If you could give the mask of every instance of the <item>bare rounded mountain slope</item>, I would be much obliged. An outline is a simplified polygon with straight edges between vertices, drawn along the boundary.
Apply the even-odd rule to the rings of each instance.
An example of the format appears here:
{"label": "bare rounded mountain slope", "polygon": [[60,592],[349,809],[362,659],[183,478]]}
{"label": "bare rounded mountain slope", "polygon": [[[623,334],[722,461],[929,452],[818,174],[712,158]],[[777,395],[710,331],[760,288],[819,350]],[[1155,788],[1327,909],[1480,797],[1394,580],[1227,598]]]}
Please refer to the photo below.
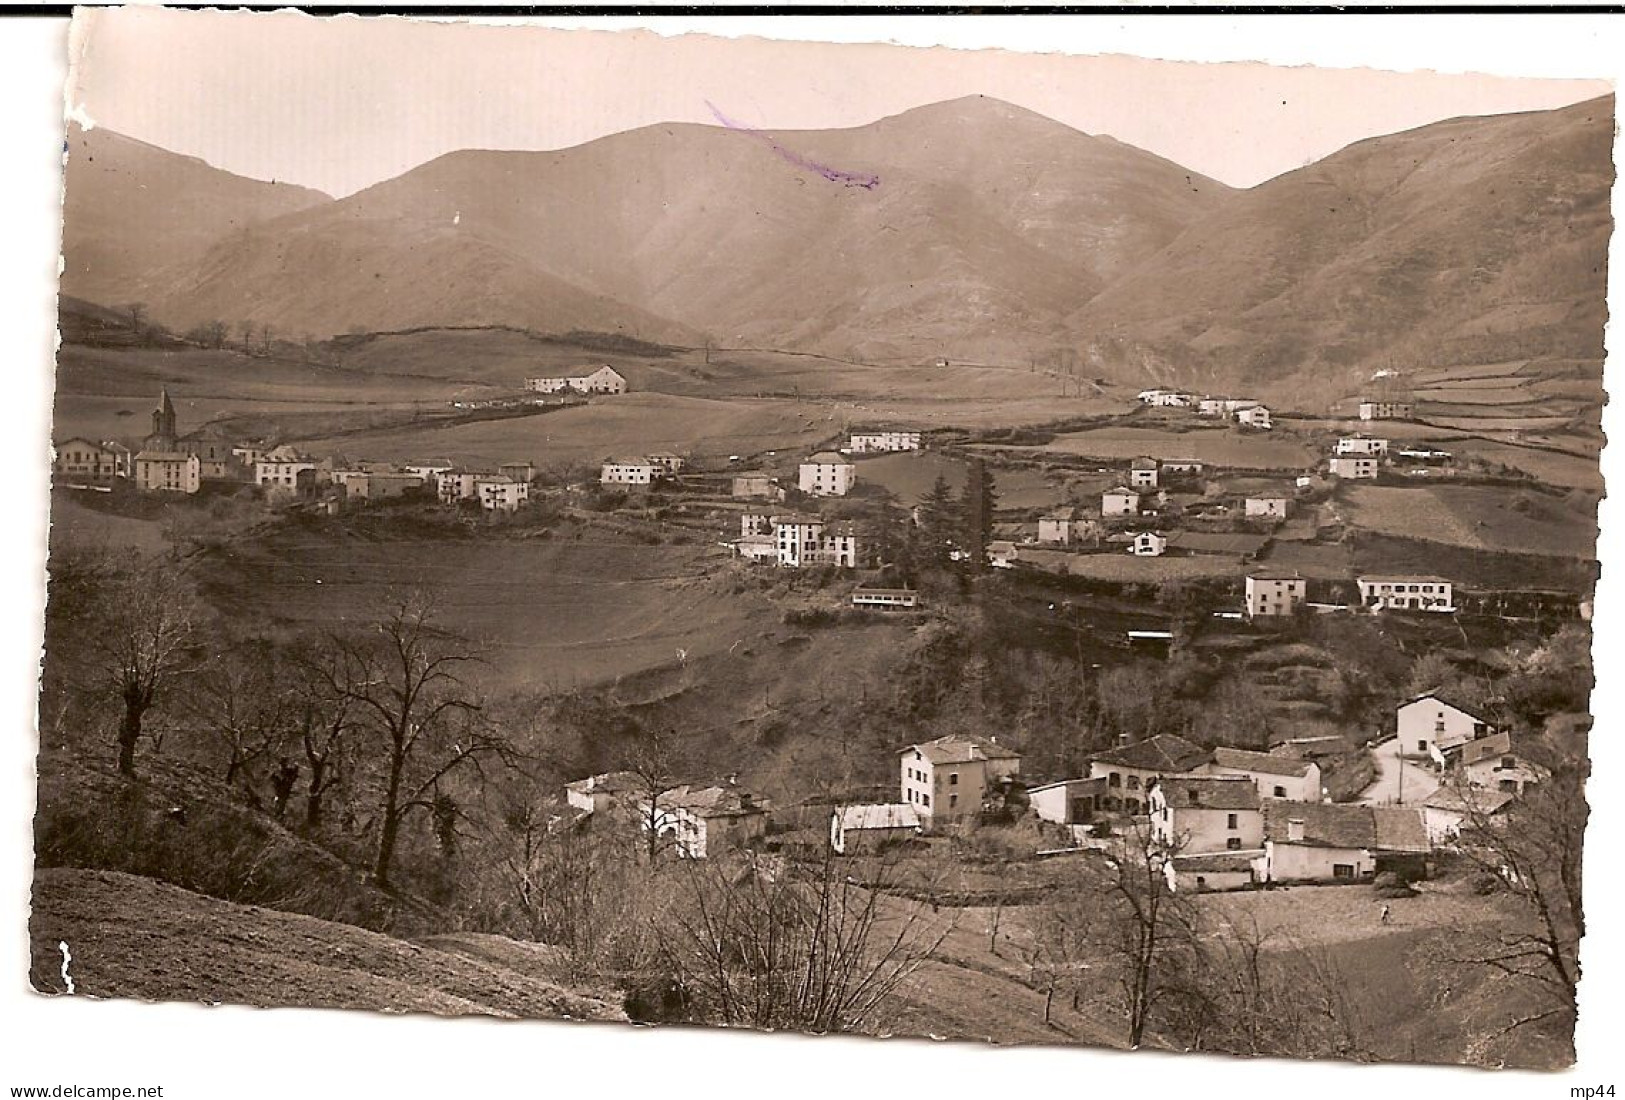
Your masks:
{"label": "bare rounded mountain slope", "polygon": [[[650,126],[554,152],[456,152],[343,200],[255,227],[219,243],[199,271],[162,298],[162,313],[190,321],[227,308],[286,330],[336,331],[433,323],[399,283],[429,280],[435,309],[464,323],[505,323],[546,329],[607,327],[603,318],[575,312],[602,304],[639,318],[640,336],[680,342],[685,330],[736,343],[770,343],[849,355],[919,355],[972,342],[988,350],[1060,337],[1060,321],[1138,259],[1156,250],[1222,200],[1229,189],[1156,157],[994,100],[975,98],[921,108],[848,130],[773,132],[684,124]],[[483,256],[477,295],[434,274],[467,268],[466,252]],[[385,271],[402,273],[394,286],[382,286]]]}

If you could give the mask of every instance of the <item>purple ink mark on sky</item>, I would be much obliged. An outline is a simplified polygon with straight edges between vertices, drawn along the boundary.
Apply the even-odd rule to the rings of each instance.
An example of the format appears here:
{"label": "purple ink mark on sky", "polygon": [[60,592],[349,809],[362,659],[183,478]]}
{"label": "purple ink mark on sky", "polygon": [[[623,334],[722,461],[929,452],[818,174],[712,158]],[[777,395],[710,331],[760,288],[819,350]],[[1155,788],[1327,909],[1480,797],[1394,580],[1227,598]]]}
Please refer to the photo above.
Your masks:
{"label": "purple ink mark on sky", "polygon": [[833,182],[869,189],[877,187],[881,180],[874,174],[848,172],[817,163],[785,147],[769,134],[737,122],[724,115],[716,106],[707,100],[706,105],[718,121],[725,127],[762,141],[784,160],[792,165],[814,172]]}

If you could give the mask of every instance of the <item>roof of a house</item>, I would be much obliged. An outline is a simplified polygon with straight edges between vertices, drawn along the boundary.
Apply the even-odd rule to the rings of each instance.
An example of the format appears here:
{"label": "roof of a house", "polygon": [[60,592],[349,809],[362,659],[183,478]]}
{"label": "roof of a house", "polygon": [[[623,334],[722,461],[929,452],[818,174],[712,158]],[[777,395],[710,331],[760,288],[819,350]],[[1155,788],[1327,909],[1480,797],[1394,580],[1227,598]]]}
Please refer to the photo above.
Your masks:
{"label": "roof of a house", "polygon": [[1175,734],[1160,734],[1146,740],[1097,753],[1091,759],[1096,762],[1141,770],[1150,770],[1173,774],[1188,772],[1208,762],[1209,754],[1206,750]]}
{"label": "roof of a house", "polygon": [[1465,793],[1448,786],[1439,788],[1423,802],[1424,808],[1466,813],[1470,810],[1487,815],[1498,813],[1515,800],[1515,793],[1473,787]]}
{"label": "roof of a house", "polygon": [[1140,496],[1139,491],[1119,485],[1104,491],[1103,496],[1117,495],[1118,496],[1131,496],[1137,498]]}
{"label": "roof of a house", "polygon": [[605,460],[604,465],[630,466],[641,467],[648,467],[652,465],[646,456],[611,458]]}
{"label": "roof of a house", "polygon": [[[1264,838],[1279,843],[1301,843],[1309,846],[1354,849],[1368,849],[1376,847],[1376,829],[1372,807],[1350,804],[1269,801],[1264,803]],[[1304,832],[1302,841],[1289,840],[1290,821],[1303,821]]]}
{"label": "roof of a house", "polygon": [[821,465],[853,465],[850,459],[836,452],[826,450],[809,455],[801,464],[806,465],[816,464]]}
{"label": "roof of a house", "polygon": [[993,541],[988,544],[987,549],[989,553],[1003,555],[1014,555],[1017,551],[1015,544],[1009,541]]}
{"label": "roof of a house", "polygon": [[678,807],[706,819],[734,816],[744,816],[767,812],[768,806],[766,800],[735,784],[724,782],[696,785],[683,784],[664,793],[657,799],[660,805]]}
{"label": "roof of a house", "polygon": [[1228,747],[1219,747],[1214,750],[1213,761],[1215,765],[1266,774],[1297,777],[1301,778],[1307,775],[1312,762],[1260,752]]}
{"label": "roof of a house", "polygon": [[1461,745],[1460,764],[1469,765],[1487,759],[1511,753],[1511,734],[1507,731],[1501,731],[1496,733],[1469,741]]}
{"label": "roof of a house", "polygon": [[1222,810],[1256,810],[1261,805],[1256,786],[1247,776],[1230,777],[1169,777],[1156,780],[1154,785],[1160,789],[1170,809],[1191,808]]}
{"label": "roof of a house", "polygon": [[1175,855],[1172,860],[1176,872],[1246,872],[1251,870],[1252,860],[1257,856],[1256,852],[1227,852],[1218,853],[1205,853],[1185,855]]}
{"label": "roof of a house", "polygon": [[195,457],[188,452],[144,450],[135,455],[136,462],[159,462],[176,461],[185,462]]}
{"label": "roof of a house", "polygon": [[566,784],[566,789],[583,793],[596,793],[617,794],[635,791],[646,785],[637,775],[628,771],[619,771],[600,774],[583,778]]}
{"label": "roof of a house", "polygon": [[1487,719],[1473,709],[1463,705],[1449,694],[1436,690],[1430,690],[1410,697],[1400,704],[1399,710],[1427,699],[1432,699],[1480,721],[1487,723]]}
{"label": "roof of a house", "polygon": [[915,806],[907,803],[883,803],[846,806],[836,811],[840,819],[843,831],[875,829],[917,828],[921,825]]}
{"label": "roof of a house", "polygon": [[1434,575],[1377,575],[1363,575],[1356,578],[1358,583],[1441,583],[1448,584],[1453,583],[1445,578]]}
{"label": "roof of a house", "polygon": [[1248,574],[1247,580],[1304,580],[1303,574],[1295,570],[1259,570]]}
{"label": "roof of a house", "polygon": [[1020,759],[1021,754],[997,743],[994,739],[975,736],[954,734],[905,747],[899,753],[918,752],[933,764],[966,763],[981,760],[1006,759]]}
{"label": "roof of a house", "polygon": [[1413,807],[1398,806],[1374,806],[1370,808],[1373,817],[1376,849],[1390,852],[1427,852],[1431,847],[1420,810]]}
{"label": "roof of a house", "polygon": [[802,513],[784,513],[771,515],[769,519],[770,524],[774,526],[791,526],[822,525],[824,521],[822,516],[816,514]]}
{"label": "roof of a house", "polygon": [[1157,459],[1148,457],[1137,457],[1131,460],[1130,467],[1133,470],[1155,470],[1159,468],[1159,463]]}
{"label": "roof of a house", "polygon": [[1082,791],[1095,790],[1104,790],[1106,783],[1105,777],[1084,778],[1080,777],[1053,781],[1033,786],[1027,788],[1029,795],[1043,792],[1059,788]]}

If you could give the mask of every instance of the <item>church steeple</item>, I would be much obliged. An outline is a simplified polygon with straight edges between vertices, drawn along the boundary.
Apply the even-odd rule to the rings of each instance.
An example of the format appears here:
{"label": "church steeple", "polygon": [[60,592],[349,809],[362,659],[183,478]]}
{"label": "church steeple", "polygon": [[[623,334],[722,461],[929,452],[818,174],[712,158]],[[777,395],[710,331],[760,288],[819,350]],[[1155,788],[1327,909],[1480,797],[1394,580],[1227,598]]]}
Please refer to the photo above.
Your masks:
{"label": "church steeple", "polygon": [[176,413],[166,386],[161,391],[160,401],[156,409],[152,412],[152,431],[146,442],[146,450],[171,451],[175,448],[177,436],[176,427]]}

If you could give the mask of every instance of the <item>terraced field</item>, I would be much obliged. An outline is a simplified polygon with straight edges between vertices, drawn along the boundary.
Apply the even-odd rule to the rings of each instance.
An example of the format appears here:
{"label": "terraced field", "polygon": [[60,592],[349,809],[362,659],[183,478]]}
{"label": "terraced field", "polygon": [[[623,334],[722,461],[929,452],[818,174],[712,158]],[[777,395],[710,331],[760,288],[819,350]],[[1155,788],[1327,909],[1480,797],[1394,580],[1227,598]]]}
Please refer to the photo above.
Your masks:
{"label": "terraced field", "polygon": [[1417,488],[1368,485],[1345,485],[1341,498],[1348,521],[1362,529],[1382,534],[1425,539],[1475,549],[1584,558],[1594,555],[1596,532],[1594,522],[1559,498],[1536,492],[1518,492],[1496,487],[1440,484]]}

